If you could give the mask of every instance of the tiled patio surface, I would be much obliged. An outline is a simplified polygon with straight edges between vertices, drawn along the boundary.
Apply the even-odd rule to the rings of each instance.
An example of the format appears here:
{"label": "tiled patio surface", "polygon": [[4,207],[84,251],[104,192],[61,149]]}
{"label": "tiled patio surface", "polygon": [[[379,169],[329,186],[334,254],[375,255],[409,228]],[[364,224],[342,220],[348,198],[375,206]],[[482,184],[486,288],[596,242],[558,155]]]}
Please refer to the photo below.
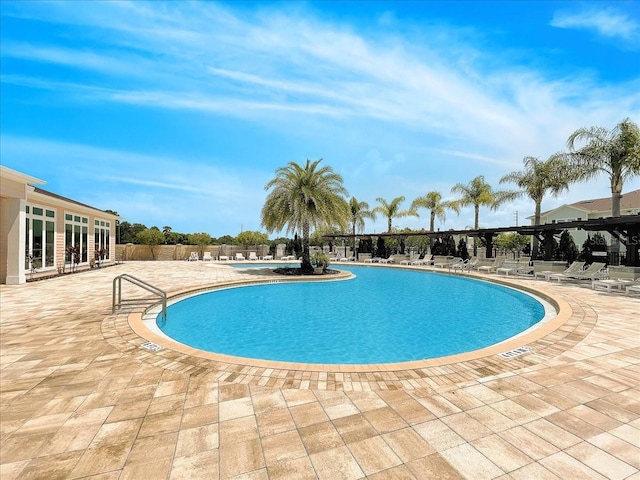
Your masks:
{"label": "tiled patio surface", "polygon": [[584,286],[518,279],[513,282],[538,288],[567,305],[571,312],[558,328],[526,343],[533,351],[508,360],[491,353],[485,357],[367,371],[347,368],[301,370],[297,365],[241,365],[166,349],[154,353],[139,347],[144,340],[130,328],[131,311],[111,315],[111,282],[117,274],[129,273],[171,293],[224,282],[256,279],[255,274],[201,262],[133,262],[18,286],[0,286],[0,478],[5,479],[251,479],[361,479],[640,479],[640,298],[594,291]]}

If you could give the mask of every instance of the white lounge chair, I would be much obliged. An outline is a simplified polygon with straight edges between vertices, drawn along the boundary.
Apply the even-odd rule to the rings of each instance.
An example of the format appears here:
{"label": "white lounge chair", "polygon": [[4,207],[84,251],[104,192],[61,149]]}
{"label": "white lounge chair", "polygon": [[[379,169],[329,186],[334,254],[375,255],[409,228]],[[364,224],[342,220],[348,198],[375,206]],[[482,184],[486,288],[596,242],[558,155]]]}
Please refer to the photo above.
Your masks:
{"label": "white lounge chair", "polygon": [[624,291],[627,286],[640,285],[640,283],[636,283],[633,279],[623,278],[610,278],[608,279],[596,279],[592,281],[592,289],[594,290],[603,289],[610,293],[613,288],[620,291]]}
{"label": "white lounge chair", "polygon": [[262,260],[269,261],[273,260],[273,255],[266,255],[262,257]]}
{"label": "white lounge chair", "polygon": [[477,259],[478,258],[474,257],[472,259],[470,258],[465,259],[455,263],[451,263],[450,270],[461,270],[470,269],[469,265],[470,265],[472,261],[476,261],[477,264]]}
{"label": "white lounge chair", "polygon": [[244,261],[246,259],[242,253],[236,253],[235,256],[235,260],[238,261]]}
{"label": "white lounge chair", "polygon": [[391,263],[395,263],[394,257],[392,254],[391,256],[385,259],[385,258],[380,259],[379,263],[387,264]]}
{"label": "white lounge chair", "polygon": [[419,255],[412,254],[408,257],[410,258],[406,258],[400,262],[400,264],[405,265],[413,264],[414,261],[418,260]]}
{"label": "white lounge chair", "polygon": [[636,284],[629,286],[625,287],[625,291],[626,295],[630,295],[630,293],[639,293],[640,295],[640,284]]}
{"label": "white lounge chair", "polygon": [[221,255],[218,257],[219,261],[228,261],[229,259],[230,258],[226,255]]}
{"label": "white lounge chair", "polygon": [[477,268],[478,272],[483,272],[490,273],[494,272],[503,265],[503,264],[506,260],[506,257],[502,256],[497,256],[494,260],[493,264],[480,266]]}
{"label": "white lounge chair", "polygon": [[534,272],[534,279],[541,277],[548,281],[551,275],[556,275],[560,274],[565,275],[581,271],[584,269],[585,262],[573,261],[569,267],[562,272],[547,270],[542,271]]}
{"label": "white lounge chair", "polygon": [[213,259],[211,252],[205,252],[204,251],[202,260],[205,261],[212,261]]}
{"label": "white lounge chair", "polygon": [[252,261],[256,261],[259,260],[257,255],[256,252],[249,252],[249,255],[248,260]]}
{"label": "white lounge chair", "polygon": [[563,280],[574,280],[572,281],[581,280],[594,280],[607,278],[608,274],[605,270],[606,264],[599,262],[593,262],[588,268],[581,272],[577,272],[569,274],[562,274],[550,275],[549,280],[555,279],[559,282]]}
{"label": "white lounge chair", "polygon": [[364,263],[379,263],[381,259],[381,257],[373,257],[364,260]]}
{"label": "white lounge chair", "polygon": [[198,253],[196,252],[191,252],[189,257],[188,260],[189,261],[196,261],[196,263],[199,259]]}
{"label": "white lounge chair", "polygon": [[453,257],[449,262],[447,266],[449,271],[451,271],[454,267],[455,266],[462,266],[460,265],[464,264],[464,260],[460,257]]}
{"label": "white lounge chair", "polygon": [[431,263],[431,255],[425,255],[424,257],[420,259],[420,258],[411,262],[411,265],[430,265]]}

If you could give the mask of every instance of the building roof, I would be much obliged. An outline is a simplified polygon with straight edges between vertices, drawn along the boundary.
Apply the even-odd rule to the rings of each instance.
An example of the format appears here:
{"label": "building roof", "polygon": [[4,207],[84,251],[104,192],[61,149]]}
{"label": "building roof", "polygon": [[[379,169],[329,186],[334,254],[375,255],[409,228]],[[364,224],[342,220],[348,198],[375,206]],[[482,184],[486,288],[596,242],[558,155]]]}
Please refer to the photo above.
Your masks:
{"label": "building roof", "polygon": [[[611,211],[611,196],[608,197],[584,200],[568,204],[562,205],[576,208],[588,212],[602,212]],[[620,206],[621,210],[626,210],[636,208],[640,208],[640,189],[625,193],[621,197],[621,201]],[[548,215],[551,212],[562,207],[558,207],[541,213],[542,216]],[[527,218],[534,218],[532,216]]]}
{"label": "building roof", "polygon": [[[114,215],[113,214],[97,208],[77,201],[45,190],[38,187],[33,186],[35,193],[41,194],[55,199],[74,204],[110,215]],[[117,214],[113,216],[118,217]]]}

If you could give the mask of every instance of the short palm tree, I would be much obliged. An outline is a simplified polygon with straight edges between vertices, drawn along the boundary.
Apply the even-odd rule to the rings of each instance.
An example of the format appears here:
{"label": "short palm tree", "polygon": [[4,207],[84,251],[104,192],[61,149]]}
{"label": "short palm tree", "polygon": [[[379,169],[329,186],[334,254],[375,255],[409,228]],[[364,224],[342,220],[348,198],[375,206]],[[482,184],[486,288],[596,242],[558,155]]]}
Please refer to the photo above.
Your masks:
{"label": "short palm tree", "polygon": [[344,197],[349,194],[343,185],[343,178],[329,166],[319,167],[321,159],[311,162],[308,158],[304,167],[292,161],[285,167],[277,168],[275,177],[265,185],[265,190],[271,190],[266,199],[261,214],[262,224],[269,232],[278,231],[287,228],[287,233],[302,232],[302,258],[301,267],[303,271],[313,270],[309,254],[309,237],[311,228],[338,227],[343,231],[347,228],[349,217],[349,207]]}
{"label": "short palm tree", "polygon": [[[620,202],[624,181],[629,178],[640,174],[640,131],[638,125],[626,118],[611,130],[601,127],[580,128],[571,134],[567,141],[567,146],[570,151],[568,155],[570,166],[576,170],[580,180],[588,181],[604,171],[609,176],[612,195],[612,217],[620,217]],[[585,145],[576,150],[576,143],[585,141]]]}
{"label": "short palm tree", "polygon": [[[484,176],[481,175],[476,177],[466,185],[459,183],[453,186],[450,193],[460,195],[460,199],[452,201],[456,209],[470,205],[474,205],[474,229],[479,229],[479,212],[480,206],[487,206],[494,210],[506,202],[517,198],[518,193],[511,191],[493,191],[492,187],[484,181]],[[474,241],[474,255],[477,255],[477,245]]]}
{"label": "short palm tree", "polygon": [[349,202],[350,214],[350,221],[352,228],[353,240],[354,244],[353,247],[355,252],[355,242],[356,230],[357,228],[361,233],[365,226],[365,219],[370,219],[374,220],[376,216],[374,212],[369,210],[369,204],[366,202],[359,202],[355,197],[351,197]]}
{"label": "short palm tree", "polygon": [[418,208],[425,208],[430,210],[430,225],[429,230],[434,232],[436,217],[443,221],[446,220],[446,209],[452,209],[458,213],[457,206],[452,203],[454,202],[446,201],[443,202],[441,193],[436,191],[429,191],[426,195],[416,198],[412,203],[410,208],[414,210]]}
{"label": "short palm tree", "polygon": [[404,196],[394,198],[391,202],[388,202],[384,199],[379,197],[375,200],[381,204],[372,209],[374,213],[379,213],[388,219],[388,229],[387,233],[392,233],[392,220],[395,218],[399,218],[409,216],[418,216],[417,212],[411,208],[408,210],[400,210],[400,204],[406,200]]}
{"label": "short palm tree", "polygon": [[[515,184],[522,189],[518,194],[520,196],[525,195],[535,202],[534,224],[539,226],[541,219],[541,204],[545,195],[550,192],[553,196],[559,195],[562,191],[567,190],[572,179],[567,170],[568,166],[564,159],[562,154],[554,154],[545,161],[541,161],[534,157],[526,157],[523,159],[524,169],[521,171],[514,171],[504,176],[500,179],[500,183],[510,182]],[[533,240],[533,248],[534,252],[538,252],[538,240],[534,235]]]}

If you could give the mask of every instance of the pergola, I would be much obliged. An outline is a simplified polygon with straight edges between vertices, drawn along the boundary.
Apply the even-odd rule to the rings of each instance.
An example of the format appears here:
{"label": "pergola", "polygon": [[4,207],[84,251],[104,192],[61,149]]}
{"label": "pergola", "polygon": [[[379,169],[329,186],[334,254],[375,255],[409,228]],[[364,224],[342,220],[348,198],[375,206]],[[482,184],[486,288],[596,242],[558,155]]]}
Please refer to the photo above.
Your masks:
{"label": "pergola", "polygon": [[[601,232],[605,231],[609,233],[626,247],[626,264],[630,266],[640,266],[640,215],[630,215],[626,216],[573,221],[536,225],[441,231],[422,231],[394,233],[331,234],[322,237],[329,240],[344,239],[357,239],[365,237],[374,238],[380,237],[397,239],[401,242],[405,241],[408,236],[426,236],[433,240],[448,235],[464,235],[483,238],[486,245],[487,258],[491,258],[493,247],[493,237],[500,233],[515,233],[534,236],[545,246],[553,242],[553,237],[568,229],[581,229],[586,231]],[[545,260],[551,260],[551,248],[545,248]]]}

